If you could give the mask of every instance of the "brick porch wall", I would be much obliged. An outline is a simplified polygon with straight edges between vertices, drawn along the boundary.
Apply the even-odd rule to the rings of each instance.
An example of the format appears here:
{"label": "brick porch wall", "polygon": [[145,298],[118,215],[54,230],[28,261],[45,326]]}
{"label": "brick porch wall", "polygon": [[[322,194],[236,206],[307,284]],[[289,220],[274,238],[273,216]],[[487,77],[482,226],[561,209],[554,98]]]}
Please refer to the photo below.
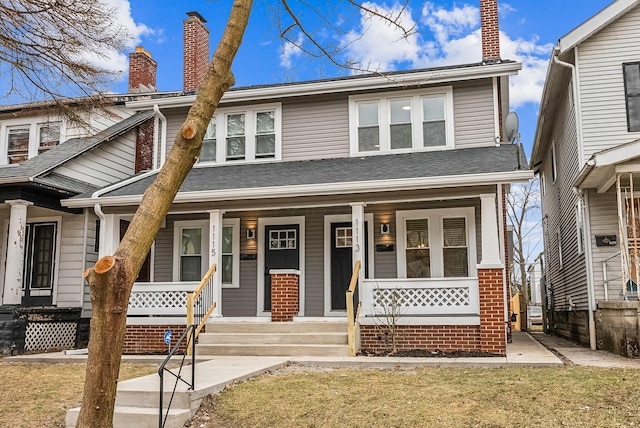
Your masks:
{"label": "brick porch wall", "polygon": [[171,347],[175,346],[180,337],[186,329],[185,325],[126,325],[125,341],[123,348],[123,354],[160,354],[167,353],[169,346],[165,344],[163,337],[167,329],[172,331]]}
{"label": "brick porch wall", "polygon": [[299,275],[291,273],[275,273],[271,275],[271,321],[276,322],[281,322],[292,321],[294,317],[298,315],[299,307]]}
{"label": "brick porch wall", "polygon": [[480,304],[480,329],[481,351],[494,354],[506,355],[506,336],[505,329],[504,294],[503,269],[498,268],[494,269],[478,269],[478,273]]}
{"label": "brick porch wall", "polygon": [[[448,352],[458,351],[481,352],[481,347],[479,326],[416,326],[405,325],[397,327],[397,349],[401,351],[418,349],[431,350],[439,350]],[[386,339],[382,330],[372,325],[360,325],[361,337],[361,349],[374,352],[384,352],[390,350],[391,345]]]}

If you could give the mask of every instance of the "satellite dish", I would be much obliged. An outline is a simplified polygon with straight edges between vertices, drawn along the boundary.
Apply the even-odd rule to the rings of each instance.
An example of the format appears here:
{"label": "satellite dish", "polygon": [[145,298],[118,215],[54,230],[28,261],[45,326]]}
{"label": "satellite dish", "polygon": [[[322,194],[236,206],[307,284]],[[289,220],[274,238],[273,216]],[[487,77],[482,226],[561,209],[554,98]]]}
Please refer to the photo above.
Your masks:
{"label": "satellite dish", "polygon": [[505,133],[508,141],[511,142],[518,136],[519,130],[519,122],[518,117],[516,113],[512,111],[506,116],[505,123]]}

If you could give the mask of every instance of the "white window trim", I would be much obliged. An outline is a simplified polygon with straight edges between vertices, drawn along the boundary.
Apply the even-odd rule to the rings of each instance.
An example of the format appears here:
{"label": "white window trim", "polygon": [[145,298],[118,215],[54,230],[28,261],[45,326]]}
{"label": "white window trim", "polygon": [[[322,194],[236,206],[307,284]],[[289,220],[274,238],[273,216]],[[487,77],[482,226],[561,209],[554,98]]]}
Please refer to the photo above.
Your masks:
{"label": "white window trim", "polygon": [[562,245],[562,238],[560,229],[559,228],[556,232],[556,239],[558,258],[559,266],[559,270],[563,270],[563,266]]}
{"label": "white window trim", "polygon": [[29,119],[24,119],[3,120],[0,124],[0,165],[9,165],[8,158],[8,135],[9,129],[13,128],[22,127],[29,127],[29,148],[28,157],[29,159],[38,155],[39,141],[39,126],[48,123],[60,123],[60,145],[65,141],[66,130],[65,121],[57,117],[53,117],[49,120],[43,120],[46,118],[40,117]]}
{"label": "white window trim", "polygon": [[557,164],[558,166],[557,157],[555,141],[556,140],[552,141],[551,150],[551,171],[552,181],[555,185],[558,177],[558,173]]}
{"label": "white window trim", "polygon": [[[27,224],[34,223],[57,223],[56,230],[56,237],[55,246],[53,283],[51,291],[52,300],[52,304],[57,304],[58,296],[58,290],[61,250],[62,220],[62,216],[52,216],[48,217],[27,217]],[[7,235],[10,219],[5,219],[3,223],[2,239],[2,243],[0,243],[1,254],[0,261],[0,276],[4,281],[7,248],[8,234]]]}
{"label": "white window trim", "polygon": [[396,211],[397,249],[397,262],[398,278],[407,278],[406,267],[406,219],[423,219],[427,218],[429,222],[429,247],[431,255],[431,278],[444,278],[442,219],[444,218],[461,217],[465,218],[467,227],[468,269],[469,277],[477,277],[477,271],[475,211],[473,207],[454,208],[417,210]]}
{"label": "white window trim", "polygon": [[[450,85],[434,88],[396,92],[387,92],[365,95],[349,96],[349,128],[350,156],[361,156],[422,151],[446,150],[455,148],[455,138],[453,98],[453,89]],[[421,96],[444,95],[446,146],[423,147],[422,114],[422,107]],[[393,99],[403,99],[411,97],[412,111],[412,131],[413,147],[406,149],[390,149],[390,106],[389,101]],[[360,152],[358,142],[358,102],[378,101],[380,150]]]}
{"label": "white window trim", "polygon": [[[202,252],[201,277],[205,274],[209,268],[209,244],[210,240],[209,231],[209,220],[178,220],[174,222],[173,251],[173,272],[172,277],[174,282],[180,282],[180,254],[179,247],[181,240],[180,230],[184,228],[202,228]],[[231,226],[233,230],[232,254],[233,258],[233,270],[232,275],[233,279],[232,283],[222,283],[222,288],[240,288],[239,276],[240,272],[240,218],[231,218],[229,219],[223,219],[222,227],[227,227]],[[222,281],[222,276],[220,272],[220,281]],[[221,261],[222,253],[219,257]]]}
{"label": "white window trim", "polygon": [[[208,166],[220,164],[234,163],[261,162],[269,162],[282,160],[282,103],[273,103],[271,104],[262,104],[258,105],[232,108],[221,108],[217,109],[212,119],[216,121],[216,161],[205,161],[196,163],[196,166]],[[226,133],[227,129],[226,120],[227,116],[233,114],[245,114],[245,159],[226,159]],[[274,157],[256,157],[256,143],[255,139],[256,135],[255,131],[257,114],[268,111],[274,111],[275,151]]]}
{"label": "white window trim", "polygon": [[173,246],[173,282],[180,282],[180,254],[181,230],[185,228],[202,228],[201,243],[201,277],[207,272],[209,259],[209,220],[182,220],[180,221],[175,221],[173,227],[174,227]]}
{"label": "white window trim", "polygon": [[229,219],[223,219],[222,227],[232,227],[233,231],[232,246],[232,254],[233,260],[232,275],[233,281],[230,283],[226,283],[222,282],[222,273],[220,273],[220,280],[222,284],[222,288],[240,288],[240,282],[239,278],[240,270],[240,218],[231,218]]}
{"label": "white window trim", "polygon": [[581,255],[585,252],[585,243],[586,242],[584,234],[584,217],[582,200],[578,200],[575,205],[576,213],[576,228],[577,246],[578,254]]}

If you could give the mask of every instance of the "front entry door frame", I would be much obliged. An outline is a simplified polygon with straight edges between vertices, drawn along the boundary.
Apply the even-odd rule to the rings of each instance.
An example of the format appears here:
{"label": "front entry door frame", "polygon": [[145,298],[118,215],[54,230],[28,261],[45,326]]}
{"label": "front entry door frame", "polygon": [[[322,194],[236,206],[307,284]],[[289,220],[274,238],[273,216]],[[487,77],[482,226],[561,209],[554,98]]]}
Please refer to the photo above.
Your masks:
{"label": "front entry door frame", "polygon": [[[324,220],[324,312],[324,316],[344,316],[347,312],[341,310],[335,311],[331,309],[331,247],[333,238],[331,235],[331,224],[335,223],[352,222],[352,214],[339,214],[337,215],[325,215]],[[373,213],[365,213],[365,221],[367,225],[368,239],[368,246],[367,250],[368,258],[368,278],[374,278],[374,244],[375,240],[373,224],[374,220]]]}
{"label": "front entry door frame", "polygon": [[257,231],[258,237],[257,284],[257,303],[256,312],[257,316],[270,316],[270,312],[264,311],[264,301],[265,297],[264,292],[265,282],[264,278],[265,258],[265,247],[266,243],[265,226],[296,224],[299,226],[299,267],[300,274],[299,281],[299,316],[304,316],[305,308],[305,216],[291,216],[289,217],[262,217],[258,219],[258,226]]}

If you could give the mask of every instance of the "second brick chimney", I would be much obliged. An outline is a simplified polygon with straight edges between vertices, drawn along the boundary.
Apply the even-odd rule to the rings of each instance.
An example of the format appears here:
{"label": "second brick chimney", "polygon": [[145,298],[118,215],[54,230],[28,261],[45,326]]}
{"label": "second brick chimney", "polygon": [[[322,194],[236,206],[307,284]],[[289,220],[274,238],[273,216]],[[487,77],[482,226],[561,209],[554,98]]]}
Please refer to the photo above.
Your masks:
{"label": "second brick chimney", "polygon": [[498,9],[497,0],[480,0],[480,6],[482,41],[482,61],[489,64],[500,62],[500,49],[499,36],[498,13]]}
{"label": "second brick chimney", "polygon": [[151,92],[156,91],[156,83],[157,63],[151,58],[151,54],[142,47],[139,46],[135,48],[135,52],[129,54],[129,73],[128,92],[132,93]]}
{"label": "second brick chimney", "polygon": [[183,65],[184,69],[183,74],[183,90],[185,93],[194,92],[202,81],[207,71],[209,60],[209,31],[205,25],[206,21],[197,11],[187,12],[188,18],[183,23],[184,60]]}

